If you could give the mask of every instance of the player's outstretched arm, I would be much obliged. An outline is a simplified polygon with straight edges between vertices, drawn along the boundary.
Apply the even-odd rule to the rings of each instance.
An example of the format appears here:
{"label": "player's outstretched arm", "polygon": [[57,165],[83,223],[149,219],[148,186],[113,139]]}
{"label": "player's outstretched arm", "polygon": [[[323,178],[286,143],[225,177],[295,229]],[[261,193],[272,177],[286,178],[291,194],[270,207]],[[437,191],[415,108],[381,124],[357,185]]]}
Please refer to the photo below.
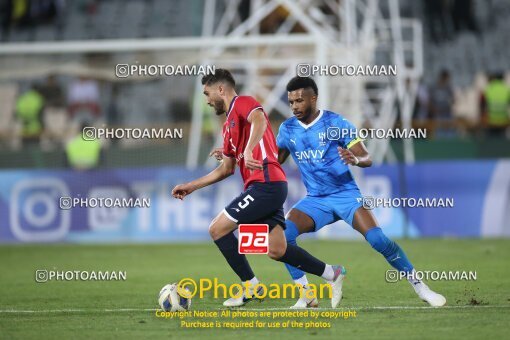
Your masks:
{"label": "player's outstretched arm", "polygon": [[235,167],[235,159],[224,156],[223,161],[220,165],[208,174],[193,181],[175,186],[172,191],[172,196],[181,200],[186,196],[190,194],[194,191],[212,184],[222,180],[228,177],[234,173]]}
{"label": "player's outstretched arm", "polygon": [[283,164],[286,160],[290,154],[289,150],[285,149],[278,148],[278,162],[281,164]]}
{"label": "player's outstretched arm", "polygon": [[368,151],[361,140],[347,149],[341,148],[343,147],[338,147],[338,153],[340,157],[344,162],[345,164],[357,166],[362,167],[369,167],[373,164]]}

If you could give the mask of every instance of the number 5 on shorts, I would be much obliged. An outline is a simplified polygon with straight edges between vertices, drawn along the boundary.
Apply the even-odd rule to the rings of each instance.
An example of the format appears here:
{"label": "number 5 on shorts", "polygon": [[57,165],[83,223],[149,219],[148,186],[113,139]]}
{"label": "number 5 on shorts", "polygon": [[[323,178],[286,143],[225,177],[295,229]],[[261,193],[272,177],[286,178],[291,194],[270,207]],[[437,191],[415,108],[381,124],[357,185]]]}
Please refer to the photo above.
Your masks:
{"label": "number 5 on shorts", "polygon": [[239,202],[238,205],[241,209],[243,209],[247,207],[249,205],[250,201],[254,201],[253,197],[251,195],[247,195],[243,200],[243,202]]}

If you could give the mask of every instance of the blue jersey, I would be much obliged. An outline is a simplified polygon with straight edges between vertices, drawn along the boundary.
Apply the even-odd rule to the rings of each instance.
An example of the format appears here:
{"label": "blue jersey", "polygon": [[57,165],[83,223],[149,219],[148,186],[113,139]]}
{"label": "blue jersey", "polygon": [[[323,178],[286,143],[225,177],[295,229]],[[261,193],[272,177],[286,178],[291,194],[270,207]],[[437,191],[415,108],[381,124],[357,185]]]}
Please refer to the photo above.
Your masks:
{"label": "blue jersey", "polygon": [[305,186],[309,196],[323,196],[348,190],[359,190],[348,167],[340,158],[337,147],[348,148],[359,141],[356,137],[356,127],[340,115],[326,110],[321,110],[317,118],[307,126],[295,117],[289,118],[281,124],[277,138],[277,146],[281,149],[287,149],[299,168]]}

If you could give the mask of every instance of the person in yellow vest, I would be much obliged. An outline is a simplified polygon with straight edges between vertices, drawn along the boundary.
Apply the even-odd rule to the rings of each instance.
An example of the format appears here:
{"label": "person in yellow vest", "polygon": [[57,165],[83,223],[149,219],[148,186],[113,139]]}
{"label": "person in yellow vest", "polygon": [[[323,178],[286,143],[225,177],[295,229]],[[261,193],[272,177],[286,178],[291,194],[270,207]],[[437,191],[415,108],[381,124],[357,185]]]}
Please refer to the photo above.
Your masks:
{"label": "person in yellow vest", "polygon": [[67,143],[66,148],[66,159],[69,166],[70,167],[76,170],[89,170],[97,167],[101,164],[102,156],[101,144],[99,140],[96,139],[90,140],[83,138],[83,128],[88,125],[83,125],[78,134]]}
{"label": "person in yellow vest", "polygon": [[45,104],[44,98],[34,85],[31,89],[21,95],[16,102],[16,117],[22,124],[22,136],[25,141],[36,141],[38,140],[43,128],[41,114]]}
{"label": "person in yellow vest", "polygon": [[510,114],[509,110],[510,106],[510,88],[504,81],[503,73],[492,74],[489,80],[489,82],[484,91],[482,99],[482,123],[490,135],[497,136],[504,135],[507,129],[510,125]]}

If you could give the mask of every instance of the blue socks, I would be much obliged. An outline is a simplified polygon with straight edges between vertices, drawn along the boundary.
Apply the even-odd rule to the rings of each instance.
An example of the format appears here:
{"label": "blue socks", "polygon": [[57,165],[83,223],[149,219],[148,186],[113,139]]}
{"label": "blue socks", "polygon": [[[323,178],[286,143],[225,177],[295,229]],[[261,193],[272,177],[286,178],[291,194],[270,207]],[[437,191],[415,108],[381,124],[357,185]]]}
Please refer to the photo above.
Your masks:
{"label": "blue socks", "polygon": [[398,245],[398,244],[386,237],[381,228],[375,227],[366,232],[365,238],[370,245],[377,251],[383,255],[389,264],[400,272],[410,272],[414,269],[412,265],[401,248]]}
{"label": "blue socks", "polygon": [[[289,220],[285,220],[286,227],[285,232],[285,236],[288,244],[296,246],[297,244],[296,239],[299,235],[299,233],[295,223]],[[293,266],[286,263],[285,264],[285,265],[291,276],[293,280],[296,280],[304,276],[305,274],[303,271]]]}
{"label": "blue socks", "polygon": [[[413,270],[413,266],[408,259],[404,251],[400,248],[398,244],[391,240],[385,235],[380,227],[375,227],[368,231],[365,236],[366,241],[377,251],[382,254],[390,265],[399,271],[410,272]],[[291,220],[286,220],[285,236],[288,244],[295,246],[297,245],[296,239],[299,235],[296,225]],[[305,275],[305,272],[289,264],[285,263],[285,265],[293,280],[297,280],[301,278]]]}

